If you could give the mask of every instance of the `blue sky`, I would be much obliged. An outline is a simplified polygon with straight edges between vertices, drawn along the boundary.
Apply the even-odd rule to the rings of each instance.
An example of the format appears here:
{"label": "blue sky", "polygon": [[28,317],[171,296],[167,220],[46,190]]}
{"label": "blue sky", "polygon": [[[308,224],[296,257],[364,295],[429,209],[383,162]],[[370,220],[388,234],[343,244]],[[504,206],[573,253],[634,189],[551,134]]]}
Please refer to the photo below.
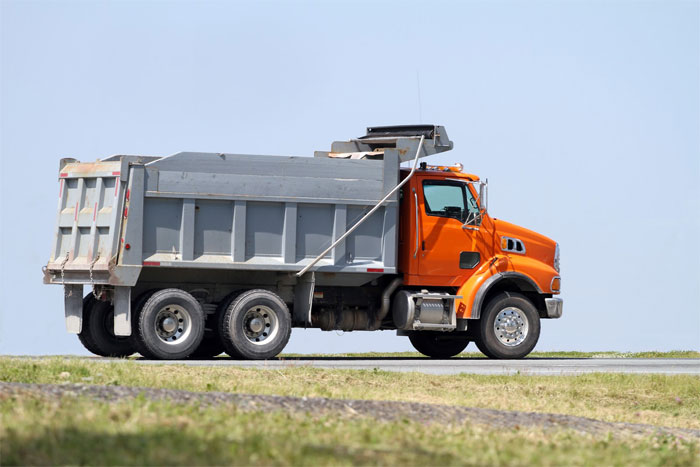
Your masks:
{"label": "blue sky", "polygon": [[[0,1],[1,25],[0,300],[0,352],[7,354],[85,354],[76,337],[65,332],[61,288],[41,284],[41,267],[48,260],[55,221],[58,160],[64,156],[86,161],[114,154],[166,155],[186,150],[270,154],[312,155],[314,150],[328,150],[331,141],[362,135],[366,126],[422,122],[445,125],[456,149],[431,159],[435,162],[463,162],[466,171],[490,178],[490,214],[548,235],[562,245],[564,318],[543,322],[539,350],[639,350],[700,349],[700,4],[696,2],[332,2],[38,2]],[[294,330],[287,352],[410,350],[408,341],[389,332],[343,334]]]}

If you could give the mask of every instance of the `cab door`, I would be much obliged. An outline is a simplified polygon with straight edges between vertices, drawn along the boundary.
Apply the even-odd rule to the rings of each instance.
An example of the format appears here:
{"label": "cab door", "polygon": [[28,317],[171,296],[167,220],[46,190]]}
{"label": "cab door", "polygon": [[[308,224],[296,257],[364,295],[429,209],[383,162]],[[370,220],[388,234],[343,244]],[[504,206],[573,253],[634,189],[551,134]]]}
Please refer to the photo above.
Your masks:
{"label": "cab door", "polygon": [[418,273],[421,284],[441,286],[460,286],[478,267],[482,259],[487,257],[482,252],[484,245],[482,228],[478,226],[479,208],[475,197],[466,181],[438,177],[424,176],[417,179],[415,187],[419,203],[419,222],[417,234],[419,242]]}

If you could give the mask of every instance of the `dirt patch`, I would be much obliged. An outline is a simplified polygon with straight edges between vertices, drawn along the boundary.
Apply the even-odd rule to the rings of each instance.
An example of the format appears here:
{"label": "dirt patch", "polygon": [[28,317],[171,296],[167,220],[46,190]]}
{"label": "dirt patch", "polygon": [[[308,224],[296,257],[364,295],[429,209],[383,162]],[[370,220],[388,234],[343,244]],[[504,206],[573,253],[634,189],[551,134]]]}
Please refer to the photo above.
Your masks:
{"label": "dirt patch", "polygon": [[636,435],[640,436],[669,435],[700,439],[700,430],[665,427],[643,424],[606,422],[589,418],[558,414],[509,411],[409,402],[366,400],[353,400],[225,393],[221,392],[196,392],[168,389],[120,386],[104,386],[73,384],[33,384],[0,382],[0,396],[7,397],[24,395],[49,398],[80,397],[109,402],[140,397],[156,401],[166,401],[176,403],[195,403],[205,405],[231,404],[244,411],[286,411],[317,415],[333,414],[345,417],[368,417],[390,421],[405,419],[423,423],[469,423],[499,429],[517,429],[521,427],[530,427],[546,429],[567,429],[590,434]]}

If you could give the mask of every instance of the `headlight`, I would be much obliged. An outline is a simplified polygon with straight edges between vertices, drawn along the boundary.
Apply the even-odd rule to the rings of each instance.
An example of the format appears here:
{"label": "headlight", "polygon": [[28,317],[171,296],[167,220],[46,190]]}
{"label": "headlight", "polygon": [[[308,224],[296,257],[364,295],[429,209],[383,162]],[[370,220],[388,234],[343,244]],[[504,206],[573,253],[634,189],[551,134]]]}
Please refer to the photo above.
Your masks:
{"label": "headlight", "polygon": [[555,252],[554,257],[553,266],[557,272],[560,272],[560,248],[558,243],[557,243],[555,248]]}

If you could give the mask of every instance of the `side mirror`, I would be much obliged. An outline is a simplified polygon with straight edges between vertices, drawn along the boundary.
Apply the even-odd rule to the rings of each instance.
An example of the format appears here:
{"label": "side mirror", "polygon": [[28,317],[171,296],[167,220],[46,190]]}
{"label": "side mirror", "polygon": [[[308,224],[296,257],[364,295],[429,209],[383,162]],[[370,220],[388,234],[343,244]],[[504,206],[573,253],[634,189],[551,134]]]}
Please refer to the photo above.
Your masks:
{"label": "side mirror", "polygon": [[479,201],[480,207],[485,214],[488,210],[488,179],[485,179],[485,182],[480,182],[479,197]]}
{"label": "side mirror", "polygon": [[472,212],[468,213],[462,227],[463,229],[474,230],[479,230],[479,226],[482,224],[483,216],[487,211],[488,207],[488,178],[485,181],[469,182],[471,184],[479,184],[478,208],[478,212]]}

